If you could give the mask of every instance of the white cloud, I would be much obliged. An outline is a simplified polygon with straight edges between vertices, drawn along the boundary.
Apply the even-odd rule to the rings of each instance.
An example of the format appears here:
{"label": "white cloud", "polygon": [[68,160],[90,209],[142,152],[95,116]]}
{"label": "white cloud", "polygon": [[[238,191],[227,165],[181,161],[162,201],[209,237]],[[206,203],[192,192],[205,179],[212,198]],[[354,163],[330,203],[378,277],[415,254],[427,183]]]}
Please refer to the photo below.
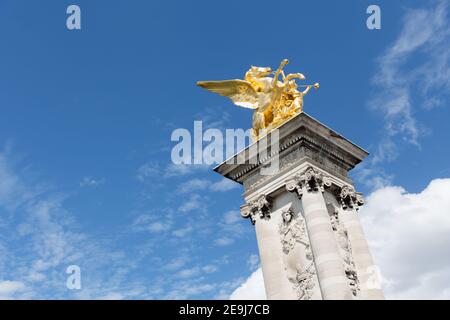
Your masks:
{"label": "white cloud", "polygon": [[170,270],[171,271],[176,270],[182,267],[186,264],[187,260],[185,257],[181,257],[174,259],[171,261],[166,265],[166,269]]}
{"label": "white cloud", "polygon": [[90,177],[83,177],[83,179],[79,182],[80,187],[95,187],[100,185],[104,183],[106,181],[103,179],[97,179]]}
{"label": "white cloud", "polygon": [[191,225],[187,225],[187,226],[175,230],[171,233],[177,237],[181,238],[187,235],[193,231],[194,231],[194,229]]}
{"label": "white cloud", "polygon": [[[114,250],[110,240],[104,237],[100,240],[79,232],[80,226],[71,213],[64,206],[65,196],[48,191],[53,188],[44,181],[35,182],[31,177],[36,177],[32,174],[23,175],[24,168],[13,162],[14,157],[10,152],[0,152],[0,210],[1,214],[0,229],[0,256],[0,274],[16,281],[0,281],[0,299],[37,299],[74,298],[93,299],[103,296],[110,292],[122,292],[124,297],[130,297],[140,285],[129,281],[124,276],[135,262],[134,257],[127,257]],[[66,289],[65,285],[67,280],[66,267],[72,264],[82,264],[83,280],[82,290],[75,292]],[[144,291],[140,297],[144,298],[149,294]]]}
{"label": "white cloud", "polygon": [[175,164],[171,163],[165,168],[163,176],[166,177],[176,177],[189,175],[197,172],[202,171],[209,169],[210,166],[206,165],[180,164]]}
{"label": "white cloud", "polygon": [[261,267],[251,274],[249,278],[242,283],[238,288],[233,291],[229,298],[231,300],[266,300],[266,295],[264,285],[263,277]]}
{"label": "white cloud", "polygon": [[232,181],[228,179],[222,179],[216,182],[212,182],[206,179],[196,178],[189,180],[180,184],[177,190],[181,193],[188,193],[201,190],[209,190],[215,192],[223,192],[228,191],[237,187],[238,185],[237,183]]}
{"label": "white cloud", "polygon": [[[377,73],[373,79],[378,93],[369,104],[376,110],[381,112],[385,120],[386,135],[375,155],[374,162],[392,159],[396,157],[396,147],[392,137],[397,136],[414,144],[418,144],[422,131],[414,116],[414,108],[417,108],[421,100],[425,102],[434,101],[440,101],[447,95],[450,88],[450,49],[448,45],[450,38],[450,28],[448,22],[447,1],[435,1],[436,5],[421,9],[408,10],[404,16],[402,29],[398,37],[378,60]],[[412,56],[416,59],[411,61]]]}
{"label": "white cloud", "polygon": [[148,179],[160,173],[160,168],[158,164],[153,162],[149,162],[144,164],[138,168],[136,177],[139,181],[144,182]]}
{"label": "white cloud", "polygon": [[165,216],[161,215],[161,216],[149,214],[142,214],[135,219],[132,225],[132,229],[136,231],[146,231],[154,233],[170,230],[172,223],[172,221],[167,217],[171,216]]}
{"label": "white cloud", "polygon": [[23,282],[17,281],[12,281],[6,280],[8,281],[0,281],[0,300],[13,299],[15,294],[16,293],[25,289],[25,286]]}
{"label": "white cloud", "polygon": [[184,200],[182,204],[178,209],[179,211],[184,213],[192,211],[198,209],[202,209],[203,211],[205,207],[206,201],[204,198],[197,194],[191,194],[189,198],[185,202]]}
{"label": "white cloud", "polygon": [[187,268],[189,269],[184,269],[176,273],[176,276],[180,278],[190,278],[195,276],[199,274],[200,272],[200,268],[196,266],[197,267]]}
{"label": "white cloud", "polygon": [[430,133],[430,129],[416,119],[415,114],[424,112],[438,106],[444,105],[448,100],[450,85],[450,32],[448,1],[442,0],[428,1],[426,8],[418,9],[407,9],[401,19],[402,27],[397,37],[378,58],[375,69],[377,73],[373,76],[374,94],[367,104],[384,119],[384,131],[380,141],[376,147],[370,160],[355,170],[358,180],[374,190],[380,187],[391,184],[393,176],[384,172],[380,164],[395,160],[399,155],[399,145],[406,142],[420,148],[420,138]]}
{"label": "white cloud", "polygon": [[[448,20],[448,10],[446,1],[435,1],[436,5],[423,9],[408,10],[402,19],[403,23],[402,29],[398,37],[378,60],[378,72],[374,77],[377,93],[369,105],[382,113],[385,119],[386,137],[380,145],[374,161],[383,161],[396,156],[396,148],[392,138],[397,135],[414,144],[418,144],[418,139],[421,132],[413,110],[418,101],[413,102],[413,95],[419,93],[419,98],[425,101],[441,101],[443,96],[447,95],[450,87],[450,50],[448,46],[450,31]],[[411,57],[415,57],[413,64],[409,63]]]}
{"label": "white cloud", "polygon": [[124,297],[121,293],[117,292],[111,292],[106,295],[99,298],[99,300],[120,300],[124,299]]}
{"label": "white cloud", "polygon": [[196,179],[192,179],[180,184],[178,188],[178,192],[183,193],[189,193],[195,191],[207,189],[210,183],[208,180],[195,178]]}
{"label": "white cloud", "polygon": [[241,221],[242,217],[240,215],[239,211],[233,210],[232,210],[225,213],[223,219],[225,224],[230,225],[235,223],[239,221]]}
{"label": "white cloud", "polygon": [[[367,198],[366,204],[361,208],[360,216],[370,248],[383,279],[383,288],[387,299],[450,299],[450,257],[449,253],[450,241],[450,179],[435,179],[420,193],[407,193],[402,187],[394,186],[382,188],[370,194]],[[230,297],[230,299],[248,299],[262,297],[264,290],[261,269],[257,269]]]}
{"label": "white cloud", "polygon": [[408,193],[401,187],[386,187],[373,192],[367,199],[367,203],[361,210],[360,214],[364,228],[371,250],[385,280],[384,289],[387,298],[416,299],[450,299],[450,257],[449,253],[450,239],[450,179],[435,179],[421,192],[416,194]]}
{"label": "white cloud", "polygon": [[213,273],[217,271],[218,269],[218,267],[214,265],[210,264],[206,265],[202,267],[202,271],[204,271],[206,273]]}
{"label": "white cloud", "polygon": [[257,254],[251,254],[248,259],[247,262],[248,267],[249,265],[250,270],[252,270],[256,269],[259,265],[259,258]]}
{"label": "white cloud", "polygon": [[231,180],[225,178],[221,180],[212,184],[209,188],[213,191],[220,192],[228,191],[232,189],[237,188],[239,184]]}
{"label": "white cloud", "polygon": [[231,244],[234,243],[234,239],[230,237],[223,236],[218,238],[214,241],[216,245],[221,246],[226,246]]}

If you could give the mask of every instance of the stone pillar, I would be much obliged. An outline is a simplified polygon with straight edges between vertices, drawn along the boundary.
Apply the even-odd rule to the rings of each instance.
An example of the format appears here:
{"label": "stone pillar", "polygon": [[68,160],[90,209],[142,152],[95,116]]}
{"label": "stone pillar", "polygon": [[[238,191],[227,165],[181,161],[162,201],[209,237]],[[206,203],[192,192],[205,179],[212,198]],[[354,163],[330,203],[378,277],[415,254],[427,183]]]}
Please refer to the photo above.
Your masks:
{"label": "stone pillar", "polygon": [[339,210],[339,217],[347,230],[349,239],[351,244],[353,260],[355,264],[359,282],[360,294],[360,299],[384,299],[384,296],[380,286],[380,279],[378,279],[378,270],[374,262],[368,246],[358,214],[359,206],[363,204],[364,202],[362,195],[355,192],[353,188],[349,186],[343,186],[341,189],[338,197],[341,203]]}
{"label": "stone pillar", "polygon": [[241,206],[241,215],[245,218],[250,218],[252,223],[255,227],[258,246],[266,293],[268,299],[284,300],[297,299],[293,291],[286,276],[285,267],[283,263],[283,253],[280,240],[278,225],[271,220],[272,212],[272,199],[264,195],[261,195],[254,200]]}
{"label": "stone pillar", "polygon": [[331,224],[330,218],[323,195],[323,188],[327,185],[331,185],[320,173],[316,172],[313,168],[309,167],[305,172],[286,182],[286,189],[291,192],[296,191],[297,195],[301,198],[308,232],[322,295],[324,299],[353,299],[345,272],[343,263]]}
{"label": "stone pillar", "polygon": [[[367,285],[375,270],[356,212],[356,206],[362,198],[354,192],[349,198],[343,186],[352,187],[353,183],[347,173],[367,156],[367,152],[323,124],[302,112],[279,127],[275,135],[269,132],[270,141],[277,140],[274,144],[263,143],[259,140],[214,169],[223,176],[243,185],[245,203],[241,208],[242,216],[251,220],[255,228],[267,297],[271,299],[383,299],[381,290]],[[277,170],[264,170],[268,168],[277,168]]]}

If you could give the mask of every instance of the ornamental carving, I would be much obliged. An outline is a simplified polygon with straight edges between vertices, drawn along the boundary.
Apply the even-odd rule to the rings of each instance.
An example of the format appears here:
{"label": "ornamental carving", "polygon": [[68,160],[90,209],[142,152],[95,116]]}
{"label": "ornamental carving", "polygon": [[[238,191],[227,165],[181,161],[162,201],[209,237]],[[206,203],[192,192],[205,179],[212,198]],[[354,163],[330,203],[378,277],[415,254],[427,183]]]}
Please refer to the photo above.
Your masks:
{"label": "ornamental carving", "polygon": [[313,255],[310,246],[304,219],[300,217],[295,218],[292,209],[290,208],[282,211],[282,221],[279,225],[279,230],[281,238],[282,249],[284,254],[284,261],[288,279],[293,284],[293,288],[296,293],[299,300],[310,300],[314,292],[315,284],[315,276],[316,272],[313,260]]}
{"label": "ornamental carving", "polygon": [[241,206],[240,210],[242,218],[250,218],[252,223],[255,224],[257,216],[262,219],[269,219],[271,210],[271,198],[265,195],[260,195],[257,199],[250,202]]}
{"label": "ornamental carving", "polygon": [[351,209],[359,210],[357,209],[364,204],[364,200],[362,194],[357,192],[350,186],[344,185],[340,190],[338,197],[344,210]]}
{"label": "ornamental carving", "polygon": [[332,204],[328,204],[327,206],[330,217],[331,225],[334,232],[338,244],[339,250],[343,260],[345,274],[349,285],[353,295],[356,296],[360,290],[359,282],[353,257],[352,252],[351,244],[349,239],[347,230],[344,225],[340,223],[339,216],[339,212],[337,208]]}
{"label": "ornamental carving", "polygon": [[330,177],[324,175],[319,171],[312,167],[308,167],[307,169],[291,178],[286,181],[286,190],[290,192],[296,192],[297,196],[301,198],[303,194],[302,188],[305,187],[307,192],[318,191],[324,192],[324,189],[331,186],[332,182]]}

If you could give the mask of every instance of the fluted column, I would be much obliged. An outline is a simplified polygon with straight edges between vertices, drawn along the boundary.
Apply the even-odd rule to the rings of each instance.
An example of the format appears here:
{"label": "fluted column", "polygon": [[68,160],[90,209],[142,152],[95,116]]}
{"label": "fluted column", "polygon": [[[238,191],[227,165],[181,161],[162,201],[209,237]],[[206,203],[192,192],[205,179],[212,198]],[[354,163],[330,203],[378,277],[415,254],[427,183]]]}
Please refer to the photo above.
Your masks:
{"label": "fluted column", "polygon": [[317,273],[322,294],[324,299],[353,299],[352,294],[346,277],[343,263],[331,225],[330,219],[323,194],[323,188],[332,184],[327,179],[317,172],[310,166],[301,174],[286,182],[286,189],[291,192],[296,192],[302,202],[305,219]]}
{"label": "fluted column", "polygon": [[359,282],[361,299],[385,299],[381,289],[378,277],[378,270],[375,265],[367,243],[359,217],[358,212],[359,206],[363,204],[364,202],[361,194],[357,193],[350,186],[345,186],[340,189],[339,199],[341,203],[339,210],[339,216],[341,221],[347,230],[349,239],[351,244],[353,260],[355,264]]}

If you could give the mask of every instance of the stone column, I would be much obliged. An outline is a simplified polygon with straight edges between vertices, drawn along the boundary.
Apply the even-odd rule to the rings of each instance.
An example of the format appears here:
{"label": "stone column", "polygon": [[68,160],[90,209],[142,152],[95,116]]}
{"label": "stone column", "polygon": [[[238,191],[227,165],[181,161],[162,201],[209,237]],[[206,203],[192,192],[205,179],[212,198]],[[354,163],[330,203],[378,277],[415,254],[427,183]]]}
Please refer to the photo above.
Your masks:
{"label": "stone column", "polygon": [[361,194],[355,192],[353,188],[349,186],[343,186],[340,191],[339,198],[341,205],[339,209],[339,217],[347,230],[352,250],[353,260],[355,264],[359,282],[361,299],[385,299],[381,289],[378,277],[378,270],[374,263],[368,244],[364,235],[363,229],[359,219],[358,212],[359,206],[363,204],[364,201]]}
{"label": "stone column", "polygon": [[324,299],[353,299],[352,295],[345,272],[343,262],[336,242],[326,204],[322,193],[324,187],[331,185],[321,174],[317,172],[310,166],[302,173],[291,179],[286,182],[286,189],[291,192],[296,192],[302,202],[305,219],[310,241],[320,286],[322,295]]}
{"label": "stone column", "polygon": [[255,228],[258,246],[266,293],[268,299],[287,300],[296,299],[295,293],[292,289],[292,287],[288,280],[283,262],[283,254],[278,227],[278,225],[271,220],[272,199],[264,195],[260,195],[259,197],[247,204],[241,206],[241,215],[245,218],[250,218]]}
{"label": "stone column", "polygon": [[[368,288],[367,283],[374,276],[375,270],[356,212],[343,207],[342,202],[348,206],[350,199],[344,195],[340,198],[339,194],[343,185],[352,186],[348,173],[368,155],[366,151],[310,116],[302,112],[279,127],[275,139],[279,142],[271,145],[257,141],[218,166],[214,170],[223,176],[242,185],[244,190],[243,197],[247,203],[241,209],[242,215],[251,219],[255,227],[267,295],[269,299],[382,299],[381,290]],[[266,168],[279,168],[269,172]]]}

